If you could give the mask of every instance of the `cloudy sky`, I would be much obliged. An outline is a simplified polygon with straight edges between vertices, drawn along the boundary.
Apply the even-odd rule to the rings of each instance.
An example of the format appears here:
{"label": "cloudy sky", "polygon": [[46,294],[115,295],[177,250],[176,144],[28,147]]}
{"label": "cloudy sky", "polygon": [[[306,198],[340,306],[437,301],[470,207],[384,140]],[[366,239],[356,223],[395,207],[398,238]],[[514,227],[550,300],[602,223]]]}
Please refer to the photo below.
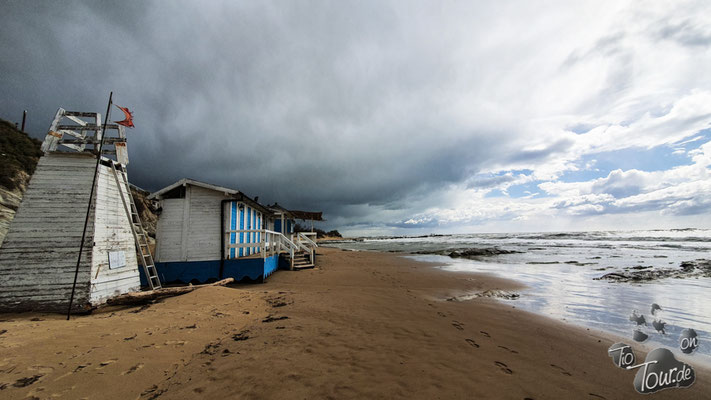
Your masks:
{"label": "cloudy sky", "polygon": [[435,232],[480,232],[711,227],[711,3],[707,1],[549,1],[545,2],[289,1],[184,1],[46,2],[5,0],[0,17],[0,118],[19,122],[23,109],[29,110],[28,132],[42,138],[57,108],[104,112],[110,90],[116,103],[134,109],[136,128],[129,132],[130,181],[152,191],[185,177],[235,187],[266,202],[278,201],[289,208],[323,210],[328,221],[322,227],[352,234],[419,234]]}

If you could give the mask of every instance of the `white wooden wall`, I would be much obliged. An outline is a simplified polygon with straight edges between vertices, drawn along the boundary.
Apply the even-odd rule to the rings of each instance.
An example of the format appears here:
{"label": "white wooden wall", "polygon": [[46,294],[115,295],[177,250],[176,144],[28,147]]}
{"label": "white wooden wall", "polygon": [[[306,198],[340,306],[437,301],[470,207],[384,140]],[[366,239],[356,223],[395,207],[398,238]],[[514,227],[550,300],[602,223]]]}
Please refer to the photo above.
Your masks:
{"label": "white wooden wall", "polygon": [[[96,160],[91,154],[73,153],[51,153],[40,158],[38,165],[0,251],[0,310],[24,311],[28,310],[65,311],[69,300]],[[108,167],[101,166],[95,197],[96,201],[91,213],[75,294],[74,311],[83,310],[103,302],[111,296],[139,289],[140,285],[136,261],[135,246],[128,219],[118,194],[116,183]],[[108,268],[108,251],[125,251],[127,264],[124,268],[112,270]]]}
{"label": "white wooden wall", "polygon": [[223,193],[187,184],[184,199],[165,199],[160,201],[162,210],[157,225],[157,237],[156,262],[162,262],[220,260],[220,205],[222,200],[227,198]]}
{"label": "white wooden wall", "polygon": [[[20,311],[31,310],[65,311],[69,300],[91,184],[96,160],[88,154],[72,153],[68,154],[51,154],[41,157],[6,237],[0,250],[0,309]],[[82,259],[74,303],[77,310],[89,305],[89,289],[93,230],[91,225],[88,230],[85,249]]]}
{"label": "white wooden wall", "polygon": [[220,232],[220,207],[221,201],[227,197],[222,193],[200,187],[188,185],[190,204],[188,212],[188,224],[187,229],[188,235],[188,239],[184,247],[185,252],[184,257],[187,261],[220,260],[220,245],[221,241]]}
{"label": "white wooden wall", "polygon": [[156,233],[156,252],[155,256],[156,262],[169,262],[182,261],[182,237],[184,206],[186,203],[186,199],[165,199],[160,201],[161,212],[157,222]]}
{"label": "white wooden wall", "polygon": [[[90,302],[95,305],[105,302],[108,298],[125,293],[140,290],[140,282],[135,244],[129,220],[124,208],[115,179],[109,167],[101,165],[97,186],[96,201],[96,216],[94,226],[94,244],[92,260]],[[124,252],[126,260],[126,266],[113,269],[109,269],[109,252],[120,252]],[[121,189],[128,205],[130,193],[126,187]]]}

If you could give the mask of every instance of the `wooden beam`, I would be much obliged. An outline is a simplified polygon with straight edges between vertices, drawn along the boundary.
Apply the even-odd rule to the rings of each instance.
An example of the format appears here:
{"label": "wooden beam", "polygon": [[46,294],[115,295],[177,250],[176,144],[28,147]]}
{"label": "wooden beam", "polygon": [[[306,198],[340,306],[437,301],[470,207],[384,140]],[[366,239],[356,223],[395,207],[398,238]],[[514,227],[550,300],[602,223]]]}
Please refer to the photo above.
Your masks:
{"label": "wooden beam", "polygon": [[107,300],[106,305],[132,305],[145,304],[157,299],[167,297],[177,296],[191,292],[194,290],[206,287],[215,286],[225,286],[234,282],[234,278],[227,278],[211,284],[195,285],[165,288],[141,292],[127,293]]}

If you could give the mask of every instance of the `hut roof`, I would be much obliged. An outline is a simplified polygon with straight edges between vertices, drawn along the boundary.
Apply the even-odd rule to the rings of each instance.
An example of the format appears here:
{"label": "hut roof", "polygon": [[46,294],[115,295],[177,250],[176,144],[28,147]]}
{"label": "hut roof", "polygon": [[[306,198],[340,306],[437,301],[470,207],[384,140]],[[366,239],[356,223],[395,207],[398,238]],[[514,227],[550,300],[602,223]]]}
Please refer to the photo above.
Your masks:
{"label": "hut roof", "polygon": [[323,220],[322,216],[322,212],[298,211],[300,210],[290,210],[290,213],[297,219],[306,220],[321,221]]}
{"label": "hut roof", "polygon": [[149,199],[158,199],[164,194],[176,188],[181,186],[190,185],[197,186],[216,191],[225,193],[227,195],[234,195],[240,192],[238,190],[226,188],[221,186],[211,184],[187,178],[184,178],[148,196]]}
{"label": "hut roof", "polygon": [[283,207],[277,203],[275,203],[269,207],[273,212],[278,213],[282,213],[286,214],[292,218],[297,219],[303,220],[324,221],[322,217],[322,212],[303,211],[295,210],[289,210]]}
{"label": "hut roof", "polygon": [[187,178],[184,178],[148,196],[148,199],[160,199],[165,194],[177,188],[188,185],[198,186],[206,189],[224,193],[227,196],[247,203],[251,206],[258,209],[264,213],[271,214],[271,210],[238,190],[224,187],[203,182]]}

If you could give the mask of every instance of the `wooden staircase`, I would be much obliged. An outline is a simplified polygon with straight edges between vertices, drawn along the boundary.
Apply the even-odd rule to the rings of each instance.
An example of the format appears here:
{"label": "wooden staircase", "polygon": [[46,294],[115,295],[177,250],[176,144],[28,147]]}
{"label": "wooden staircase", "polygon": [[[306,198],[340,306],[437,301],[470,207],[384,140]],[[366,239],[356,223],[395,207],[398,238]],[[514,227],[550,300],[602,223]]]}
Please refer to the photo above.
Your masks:
{"label": "wooden staircase", "polygon": [[[303,251],[302,252],[294,253],[293,268],[295,270],[314,268],[315,266],[311,259],[311,255],[307,252]],[[291,256],[287,254],[287,259],[291,264]]]}

